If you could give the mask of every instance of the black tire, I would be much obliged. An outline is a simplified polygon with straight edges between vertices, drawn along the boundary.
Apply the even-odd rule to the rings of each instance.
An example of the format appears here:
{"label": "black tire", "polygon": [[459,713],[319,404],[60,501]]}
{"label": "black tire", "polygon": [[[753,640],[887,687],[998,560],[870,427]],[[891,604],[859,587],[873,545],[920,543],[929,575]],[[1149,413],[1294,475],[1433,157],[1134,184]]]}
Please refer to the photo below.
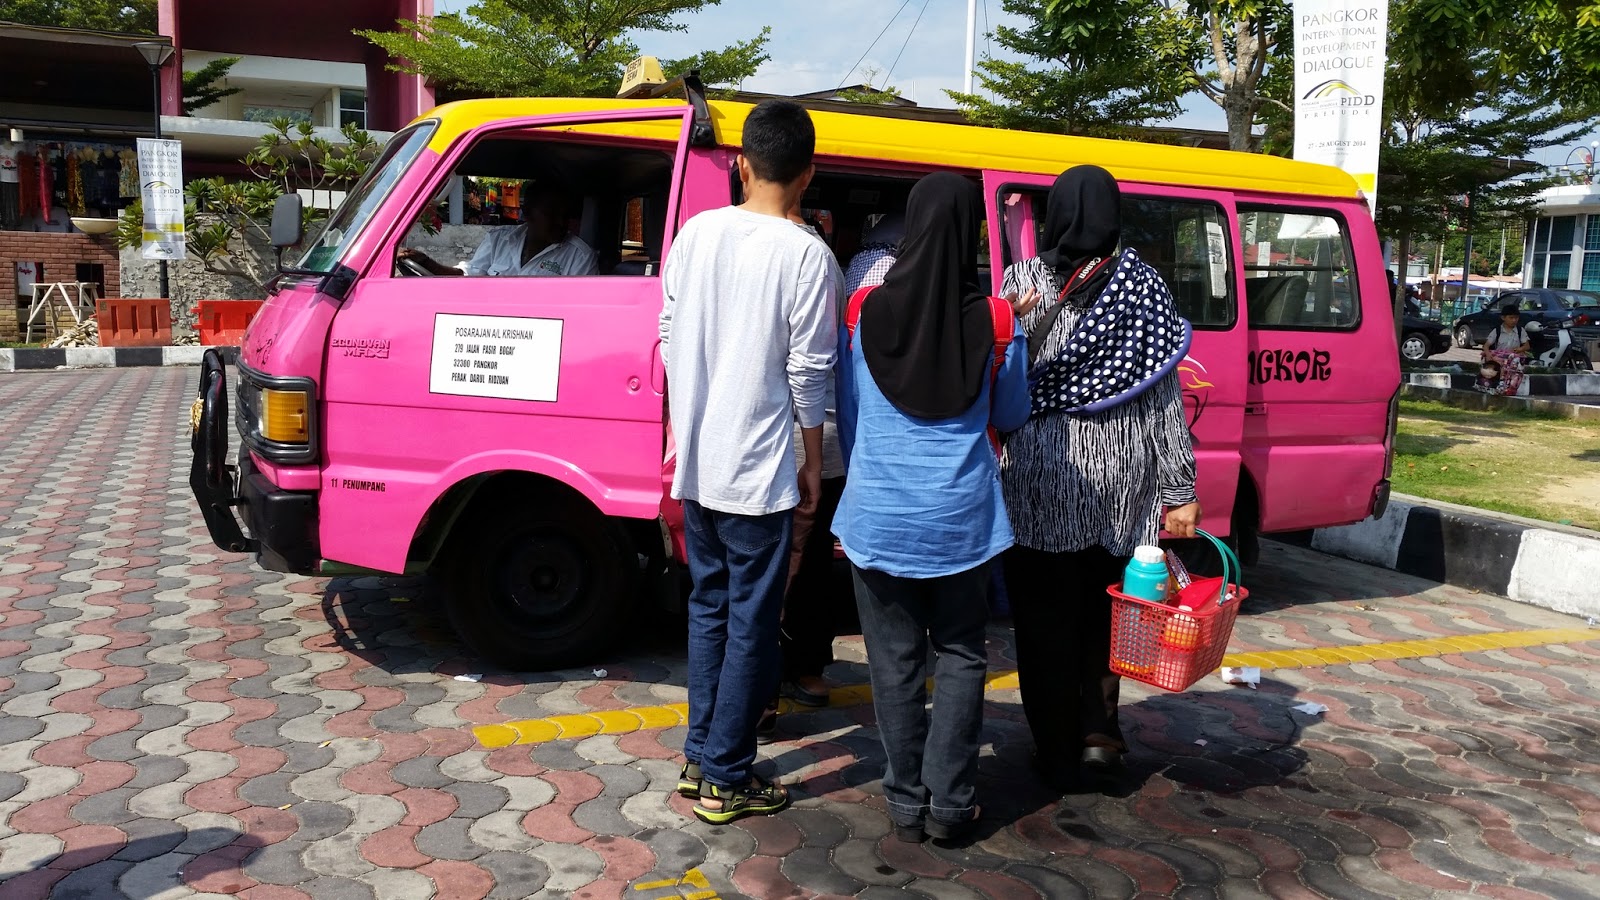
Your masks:
{"label": "black tire", "polygon": [[1428,357],[1432,349],[1427,336],[1420,332],[1411,332],[1404,335],[1400,344],[1400,353],[1403,358],[1412,361],[1419,361]]}
{"label": "black tire", "polygon": [[1592,364],[1585,354],[1570,348],[1557,363],[1556,370],[1561,372],[1580,373],[1586,373],[1592,371]]}
{"label": "black tire", "polygon": [[1476,342],[1473,338],[1470,326],[1463,323],[1456,327],[1454,338],[1456,347],[1466,349],[1470,349],[1476,346]]}
{"label": "black tire", "polygon": [[580,498],[556,493],[523,490],[499,494],[474,503],[463,517],[450,574],[449,616],[460,637],[487,660],[513,671],[544,671],[593,662],[615,643],[635,586],[637,567],[625,549],[626,539],[596,510]]}

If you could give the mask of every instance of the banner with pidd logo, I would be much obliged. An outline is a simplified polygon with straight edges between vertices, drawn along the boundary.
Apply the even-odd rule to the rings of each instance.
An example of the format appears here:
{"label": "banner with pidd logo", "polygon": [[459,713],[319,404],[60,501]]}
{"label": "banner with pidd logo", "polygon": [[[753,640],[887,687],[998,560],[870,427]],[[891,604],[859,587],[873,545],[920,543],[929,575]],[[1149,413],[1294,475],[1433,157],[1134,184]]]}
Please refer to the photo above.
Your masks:
{"label": "banner with pidd logo", "polygon": [[1294,0],[1295,42],[1295,159],[1339,167],[1355,177],[1371,208],[1376,209],[1376,180],[1381,142],[1383,94],[1387,38],[1387,0]]}

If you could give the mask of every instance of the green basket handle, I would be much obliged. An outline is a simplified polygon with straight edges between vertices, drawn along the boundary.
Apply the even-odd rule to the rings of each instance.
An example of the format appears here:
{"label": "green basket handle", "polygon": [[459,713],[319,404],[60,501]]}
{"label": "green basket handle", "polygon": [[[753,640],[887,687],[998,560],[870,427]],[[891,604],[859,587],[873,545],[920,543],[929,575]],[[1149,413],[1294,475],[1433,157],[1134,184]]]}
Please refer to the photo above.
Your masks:
{"label": "green basket handle", "polygon": [[1217,551],[1223,562],[1223,581],[1218,600],[1219,605],[1226,602],[1228,585],[1243,587],[1243,571],[1242,564],[1234,551],[1224,541],[1197,527],[1196,534],[1210,542]]}

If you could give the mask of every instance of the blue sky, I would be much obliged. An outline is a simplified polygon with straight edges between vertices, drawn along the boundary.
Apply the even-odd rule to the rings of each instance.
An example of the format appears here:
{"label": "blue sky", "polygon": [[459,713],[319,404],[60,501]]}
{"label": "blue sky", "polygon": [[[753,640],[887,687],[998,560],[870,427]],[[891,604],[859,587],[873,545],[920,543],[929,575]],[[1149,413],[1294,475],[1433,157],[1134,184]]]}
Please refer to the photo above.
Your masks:
{"label": "blue sky", "polygon": [[[892,69],[892,82],[909,98],[925,106],[954,106],[943,91],[962,87],[966,0],[927,0],[920,22],[916,21],[925,0],[912,0],[904,5],[892,0],[725,0],[721,4],[681,19],[687,30],[680,33],[653,33],[637,37],[642,52],[666,59],[720,47],[754,36],[764,26],[772,26],[771,60],[743,86],[747,90],[789,94],[827,89],[864,80],[865,70],[877,69],[879,84]],[[1226,122],[1216,105],[1197,97],[1175,125],[1223,130]],[[982,35],[1000,23],[1017,24],[1020,20],[1002,14],[999,0],[978,0],[979,57],[986,50]],[[437,12],[459,11],[469,6],[472,0],[435,0]],[[868,52],[869,44],[888,25],[880,41]],[[852,75],[851,66],[865,54],[865,61]]]}
{"label": "blue sky", "polygon": [[[866,70],[877,69],[879,85],[892,70],[891,84],[923,106],[954,106],[943,91],[962,87],[966,0],[911,0],[905,3],[885,0],[726,0],[682,20],[685,32],[643,34],[636,39],[644,53],[665,59],[681,57],[749,38],[769,24],[774,29],[769,48],[772,57],[743,88],[785,95],[827,89],[864,80]],[[1197,94],[1186,99],[1184,113],[1167,125],[1225,131],[1227,123],[1219,107]],[[999,24],[1019,24],[1020,19],[1002,14],[999,0],[978,0],[978,56],[987,50],[983,35]],[[1563,147],[1537,152],[1537,162],[1561,164],[1571,148]],[[473,0],[435,0],[436,12],[461,11]],[[865,54],[865,60],[853,73],[851,67]],[[1600,129],[1582,140],[1600,139]],[[872,45],[881,30],[882,39]]]}

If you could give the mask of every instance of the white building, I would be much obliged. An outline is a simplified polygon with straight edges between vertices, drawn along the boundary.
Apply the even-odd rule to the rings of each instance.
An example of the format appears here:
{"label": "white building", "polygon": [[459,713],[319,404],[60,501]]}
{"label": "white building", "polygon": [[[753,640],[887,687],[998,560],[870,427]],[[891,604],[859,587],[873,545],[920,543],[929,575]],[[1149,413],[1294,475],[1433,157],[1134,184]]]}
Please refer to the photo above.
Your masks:
{"label": "white building", "polygon": [[1541,193],[1539,215],[1531,227],[1525,248],[1524,286],[1600,291],[1600,184],[1570,184],[1551,188]]}

